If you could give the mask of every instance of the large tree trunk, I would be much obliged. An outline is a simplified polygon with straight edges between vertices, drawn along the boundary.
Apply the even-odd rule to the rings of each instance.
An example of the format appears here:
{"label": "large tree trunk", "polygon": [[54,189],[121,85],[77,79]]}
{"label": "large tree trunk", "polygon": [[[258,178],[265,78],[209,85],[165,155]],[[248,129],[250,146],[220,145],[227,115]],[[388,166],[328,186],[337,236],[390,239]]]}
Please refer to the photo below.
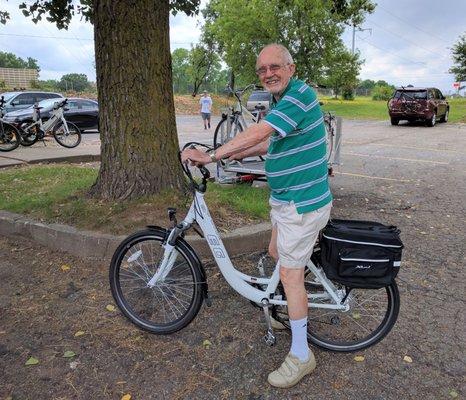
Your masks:
{"label": "large tree trunk", "polygon": [[181,191],[185,185],[178,159],[179,142],[177,136],[172,84],[171,58],[169,40],[169,0],[94,0],[94,17],[96,68],[100,115],[101,165],[98,178],[91,191],[94,196],[105,199],[128,199],[150,194],[156,194],[165,189],[173,189]]}

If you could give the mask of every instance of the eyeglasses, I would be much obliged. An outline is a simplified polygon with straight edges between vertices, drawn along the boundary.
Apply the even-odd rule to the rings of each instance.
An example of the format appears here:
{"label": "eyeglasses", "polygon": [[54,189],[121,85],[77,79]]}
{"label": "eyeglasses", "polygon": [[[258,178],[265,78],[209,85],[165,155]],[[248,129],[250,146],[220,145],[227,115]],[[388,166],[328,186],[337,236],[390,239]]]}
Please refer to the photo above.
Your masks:
{"label": "eyeglasses", "polygon": [[262,76],[266,74],[269,69],[271,73],[275,73],[279,71],[282,68],[288,65],[290,65],[290,63],[287,63],[285,64],[280,65],[276,64],[272,64],[268,66],[264,66],[259,68],[255,71],[258,76]]}

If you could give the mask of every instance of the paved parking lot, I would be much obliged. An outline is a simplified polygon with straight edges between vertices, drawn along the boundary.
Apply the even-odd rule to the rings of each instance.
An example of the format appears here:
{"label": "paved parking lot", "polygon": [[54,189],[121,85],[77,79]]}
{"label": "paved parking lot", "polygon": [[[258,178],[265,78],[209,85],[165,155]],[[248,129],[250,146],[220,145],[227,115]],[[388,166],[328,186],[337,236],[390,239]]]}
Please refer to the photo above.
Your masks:
{"label": "paved parking lot", "polygon": [[[450,399],[464,396],[466,326],[464,273],[466,261],[466,125],[440,124],[433,128],[411,125],[390,126],[388,122],[344,121],[343,161],[331,183],[334,199],[333,218],[374,220],[399,226],[405,246],[401,270],[397,278],[401,296],[400,315],[395,327],[380,344],[356,354],[336,354],[315,349],[318,367],[313,375],[295,387],[285,391],[271,388],[266,382],[267,373],[279,365],[289,348],[289,335],[280,333],[277,345],[269,350],[261,340],[264,331],[259,312],[227,286],[213,265],[206,266],[213,303],[211,308],[203,307],[194,322],[181,332],[166,338],[143,333],[132,326],[118,313],[109,313],[104,307],[111,302],[107,280],[108,265],[84,262],[23,243],[0,240],[0,326],[0,360],[6,367],[0,374],[0,395],[23,398],[40,393],[53,393],[50,398],[120,398],[125,393],[131,393],[133,398],[270,399]],[[211,139],[212,134],[197,128],[201,121],[196,117],[179,117],[180,141]],[[66,347],[78,352],[74,368],[61,355]],[[39,356],[41,365],[25,368],[24,362],[30,354]],[[53,287],[42,287],[43,273],[56,278]],[[64,274],[59,267],[65,263],[71,266],[70,274]],[[354,355],[364,355],[364,362],[355,362]],[[79,338],[73,337],[79,329],[87,333]],[[247,258],[239,258],[234,261],[241,266]],[[35,320],[47,321],[53,330]],[[208,348],[202,344],[206,339],[212,344]],[[413,362],[404,361],[407,355]]]}

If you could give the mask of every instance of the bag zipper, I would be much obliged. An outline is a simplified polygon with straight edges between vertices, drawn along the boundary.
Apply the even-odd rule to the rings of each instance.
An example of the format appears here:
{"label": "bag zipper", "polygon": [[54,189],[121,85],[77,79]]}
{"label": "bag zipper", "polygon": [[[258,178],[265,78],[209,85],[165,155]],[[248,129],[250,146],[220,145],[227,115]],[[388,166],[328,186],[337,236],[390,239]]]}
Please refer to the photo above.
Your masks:
{"label": "bag zipper", "polygon": [[363,242],[347,240],[331,237],[324,234],[323,233],[323,237],[333,240],[348,243],[359,244],[377,246],[384,247],[397,248],[401,248],[404,246],[400,245],[388,245],[379,243],[367,242]]}

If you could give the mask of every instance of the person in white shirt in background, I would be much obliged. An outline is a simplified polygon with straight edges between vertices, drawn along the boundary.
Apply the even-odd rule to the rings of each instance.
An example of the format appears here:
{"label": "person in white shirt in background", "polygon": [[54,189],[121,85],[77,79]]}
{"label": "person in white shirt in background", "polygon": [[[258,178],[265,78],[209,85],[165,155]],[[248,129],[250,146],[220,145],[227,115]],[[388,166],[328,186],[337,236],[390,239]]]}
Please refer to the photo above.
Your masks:
{"label": "person in white shirt in background", "polygon": [[204,90],[202,96],[199,101],[200,107],[200,111],[202,118],[204,122],[204,128],[207,129],[211,127],[210,124],[211,118],[212,100],[207,91]]}

